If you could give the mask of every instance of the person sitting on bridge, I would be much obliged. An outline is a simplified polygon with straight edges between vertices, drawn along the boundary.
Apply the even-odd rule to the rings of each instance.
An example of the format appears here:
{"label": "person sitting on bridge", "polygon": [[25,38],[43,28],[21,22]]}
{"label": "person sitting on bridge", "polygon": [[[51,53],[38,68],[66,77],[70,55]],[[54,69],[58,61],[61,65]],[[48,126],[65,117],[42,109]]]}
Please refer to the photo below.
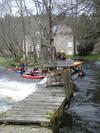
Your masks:
{"label": "person sitting on bridge", "polygon": [[66,55],[64,51],[65,50],[61,50],[60,52],[61,56],[61,60],[66,60]]}
{"label": "person sitting on bridge", "polygon": [[66,56],[64,50],[59,51],[61,52],[57,52],[57,60],[66,60]]}

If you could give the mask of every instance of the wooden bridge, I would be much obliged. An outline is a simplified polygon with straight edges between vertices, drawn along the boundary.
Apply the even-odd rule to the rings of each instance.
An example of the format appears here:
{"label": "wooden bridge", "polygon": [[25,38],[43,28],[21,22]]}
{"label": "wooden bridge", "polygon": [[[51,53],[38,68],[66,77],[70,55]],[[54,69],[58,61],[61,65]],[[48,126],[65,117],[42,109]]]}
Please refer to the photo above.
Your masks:
{"label": "wooden bridge", "polygon": [[73,88],[70,78],[70,71],[68,67],[64,67],[63,71],[64,87],[58,86],[60,87],[51,87],[47,88],[44,86],[39,85],[37,91],[30,95],[25,99],[19,102],[8,111],[0,115],[0,123],[5,124],[23,125],[30,125],[30,124],[34,125],[43,126],[47,127],[52,125],[53,123],[54,122],[58,120],[58,119],[62,114],[66,105],[69,104],[71,95],[72,93],[72,86]]}

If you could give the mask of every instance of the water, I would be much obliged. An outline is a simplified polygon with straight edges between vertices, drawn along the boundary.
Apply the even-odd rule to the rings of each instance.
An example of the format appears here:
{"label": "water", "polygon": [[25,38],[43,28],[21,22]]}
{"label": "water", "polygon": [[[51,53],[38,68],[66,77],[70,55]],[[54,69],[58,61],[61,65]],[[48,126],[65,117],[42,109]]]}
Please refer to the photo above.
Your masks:
{"label": "water", "polygon": [[10,108],[17,102],[24,99],[26,97],[37,90],[36,81],[34,83],[34,80],[26,79],[22,78],[19,73],[11,72],[6,69],[5,69],[1,67],[0,68],[0,113],[1,113],[8,110]]}
{"label": "water", "polygon": [[[56,129],[54,133],[100,133],[100,62],[95,62],[97,63],[86,64],[85,63],[84,68],[86,75],[84,78],[76,78],[76,77],[73,79],[76,84],[76,86],[74,96],[71,102],[70,108],[67,110],[66,108],[65,111],[59,122],[59,124],[55,125],[56,127]],[[26,79],[22,78],[18,73],[10,72],[3,68],[0,68],[0,113],[7,110],[12,107],[15,103],[23,99],[33,92],[34,92],[38,89],[36,84],[36,80],[34,83],[34,80]],[[44,84],[45,83],[47,79],[45,77],[45,79],[37,83],[42,84]]]}
{"label": "water", "polygon": [[84,68],[86,75],[84,78],[78,79],[80,78],[75,78],[74,81],[76,84],[77,85],[75,93],[73,99],[72,99],[70,108],[67,111],[65,108],[65,111],[63,115],[60,120],[58,127],[58,131],[54,131],[57,133],[100,133],[100,63],[92,63],[90,64],[86,64],[85,63]]}

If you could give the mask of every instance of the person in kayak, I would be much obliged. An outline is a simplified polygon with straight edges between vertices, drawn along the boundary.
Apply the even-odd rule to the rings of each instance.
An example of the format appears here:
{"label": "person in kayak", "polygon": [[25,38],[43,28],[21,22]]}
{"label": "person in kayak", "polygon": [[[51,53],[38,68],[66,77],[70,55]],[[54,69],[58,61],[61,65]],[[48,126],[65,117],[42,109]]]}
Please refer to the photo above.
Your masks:
{"label": "person in kayak", "polygon": [[82,68],[82,65],[75,65],[77,66],[73,66],[69,69],[71,69],[71,74],[72,76],[76,74],[78,75],[76,76],[85,76],[85,74]]}
{"label": "person in kayak", "polygon": [[20,72],[21,70],[20,74],[22,75],[25,71],[25,65],[22,61],[20,64]]}
{"label": "person in kayak", "polygon": [[38,68],[34,68],[30,71],[30,75],[33,76],[37,75],[38,73]]}

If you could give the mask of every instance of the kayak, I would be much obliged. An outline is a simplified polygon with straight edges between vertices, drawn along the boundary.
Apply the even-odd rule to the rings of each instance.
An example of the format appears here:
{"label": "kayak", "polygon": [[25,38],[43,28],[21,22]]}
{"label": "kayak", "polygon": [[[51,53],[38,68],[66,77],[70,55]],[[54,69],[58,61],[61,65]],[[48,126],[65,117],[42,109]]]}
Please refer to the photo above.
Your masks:
{"label": "kayak", "polygon": [[8,71],[13,71],[17,72],[18,71],[19,73],[20,69],[21,68],[16,69],[15,67],[13,68],[8,68]]}
{"label": "kayak", "polygon": [[16,70],[13,68],[9,68],[8,71],[19,73],[21,73],[21,71],[20,70]]}
{"label": "kayak", "polygon": [[82,65],[83,62],[79,61],[77,61],[73,63],[73,66],[77,67],[81,65]]}
{"label": "kayak", "polygon": [[25,74],[22,75],[23,78],[36,79],[42,79],[46,77],[46,76],[37,75],[33,76]]}
{"label": "kayak", "polygon": [[8,71],[16,71],[15,68],[8,68]]}
{"label": "kayak", "polygon": [[22,73],[21,72],[20,70],[18,70],[14,72],[18,73]]}
{"label": "kayak", "polygon": [[28,75],[36,75],[40,73],[37,71],[31,71],[33,72],[29,71],[24,72]]}

